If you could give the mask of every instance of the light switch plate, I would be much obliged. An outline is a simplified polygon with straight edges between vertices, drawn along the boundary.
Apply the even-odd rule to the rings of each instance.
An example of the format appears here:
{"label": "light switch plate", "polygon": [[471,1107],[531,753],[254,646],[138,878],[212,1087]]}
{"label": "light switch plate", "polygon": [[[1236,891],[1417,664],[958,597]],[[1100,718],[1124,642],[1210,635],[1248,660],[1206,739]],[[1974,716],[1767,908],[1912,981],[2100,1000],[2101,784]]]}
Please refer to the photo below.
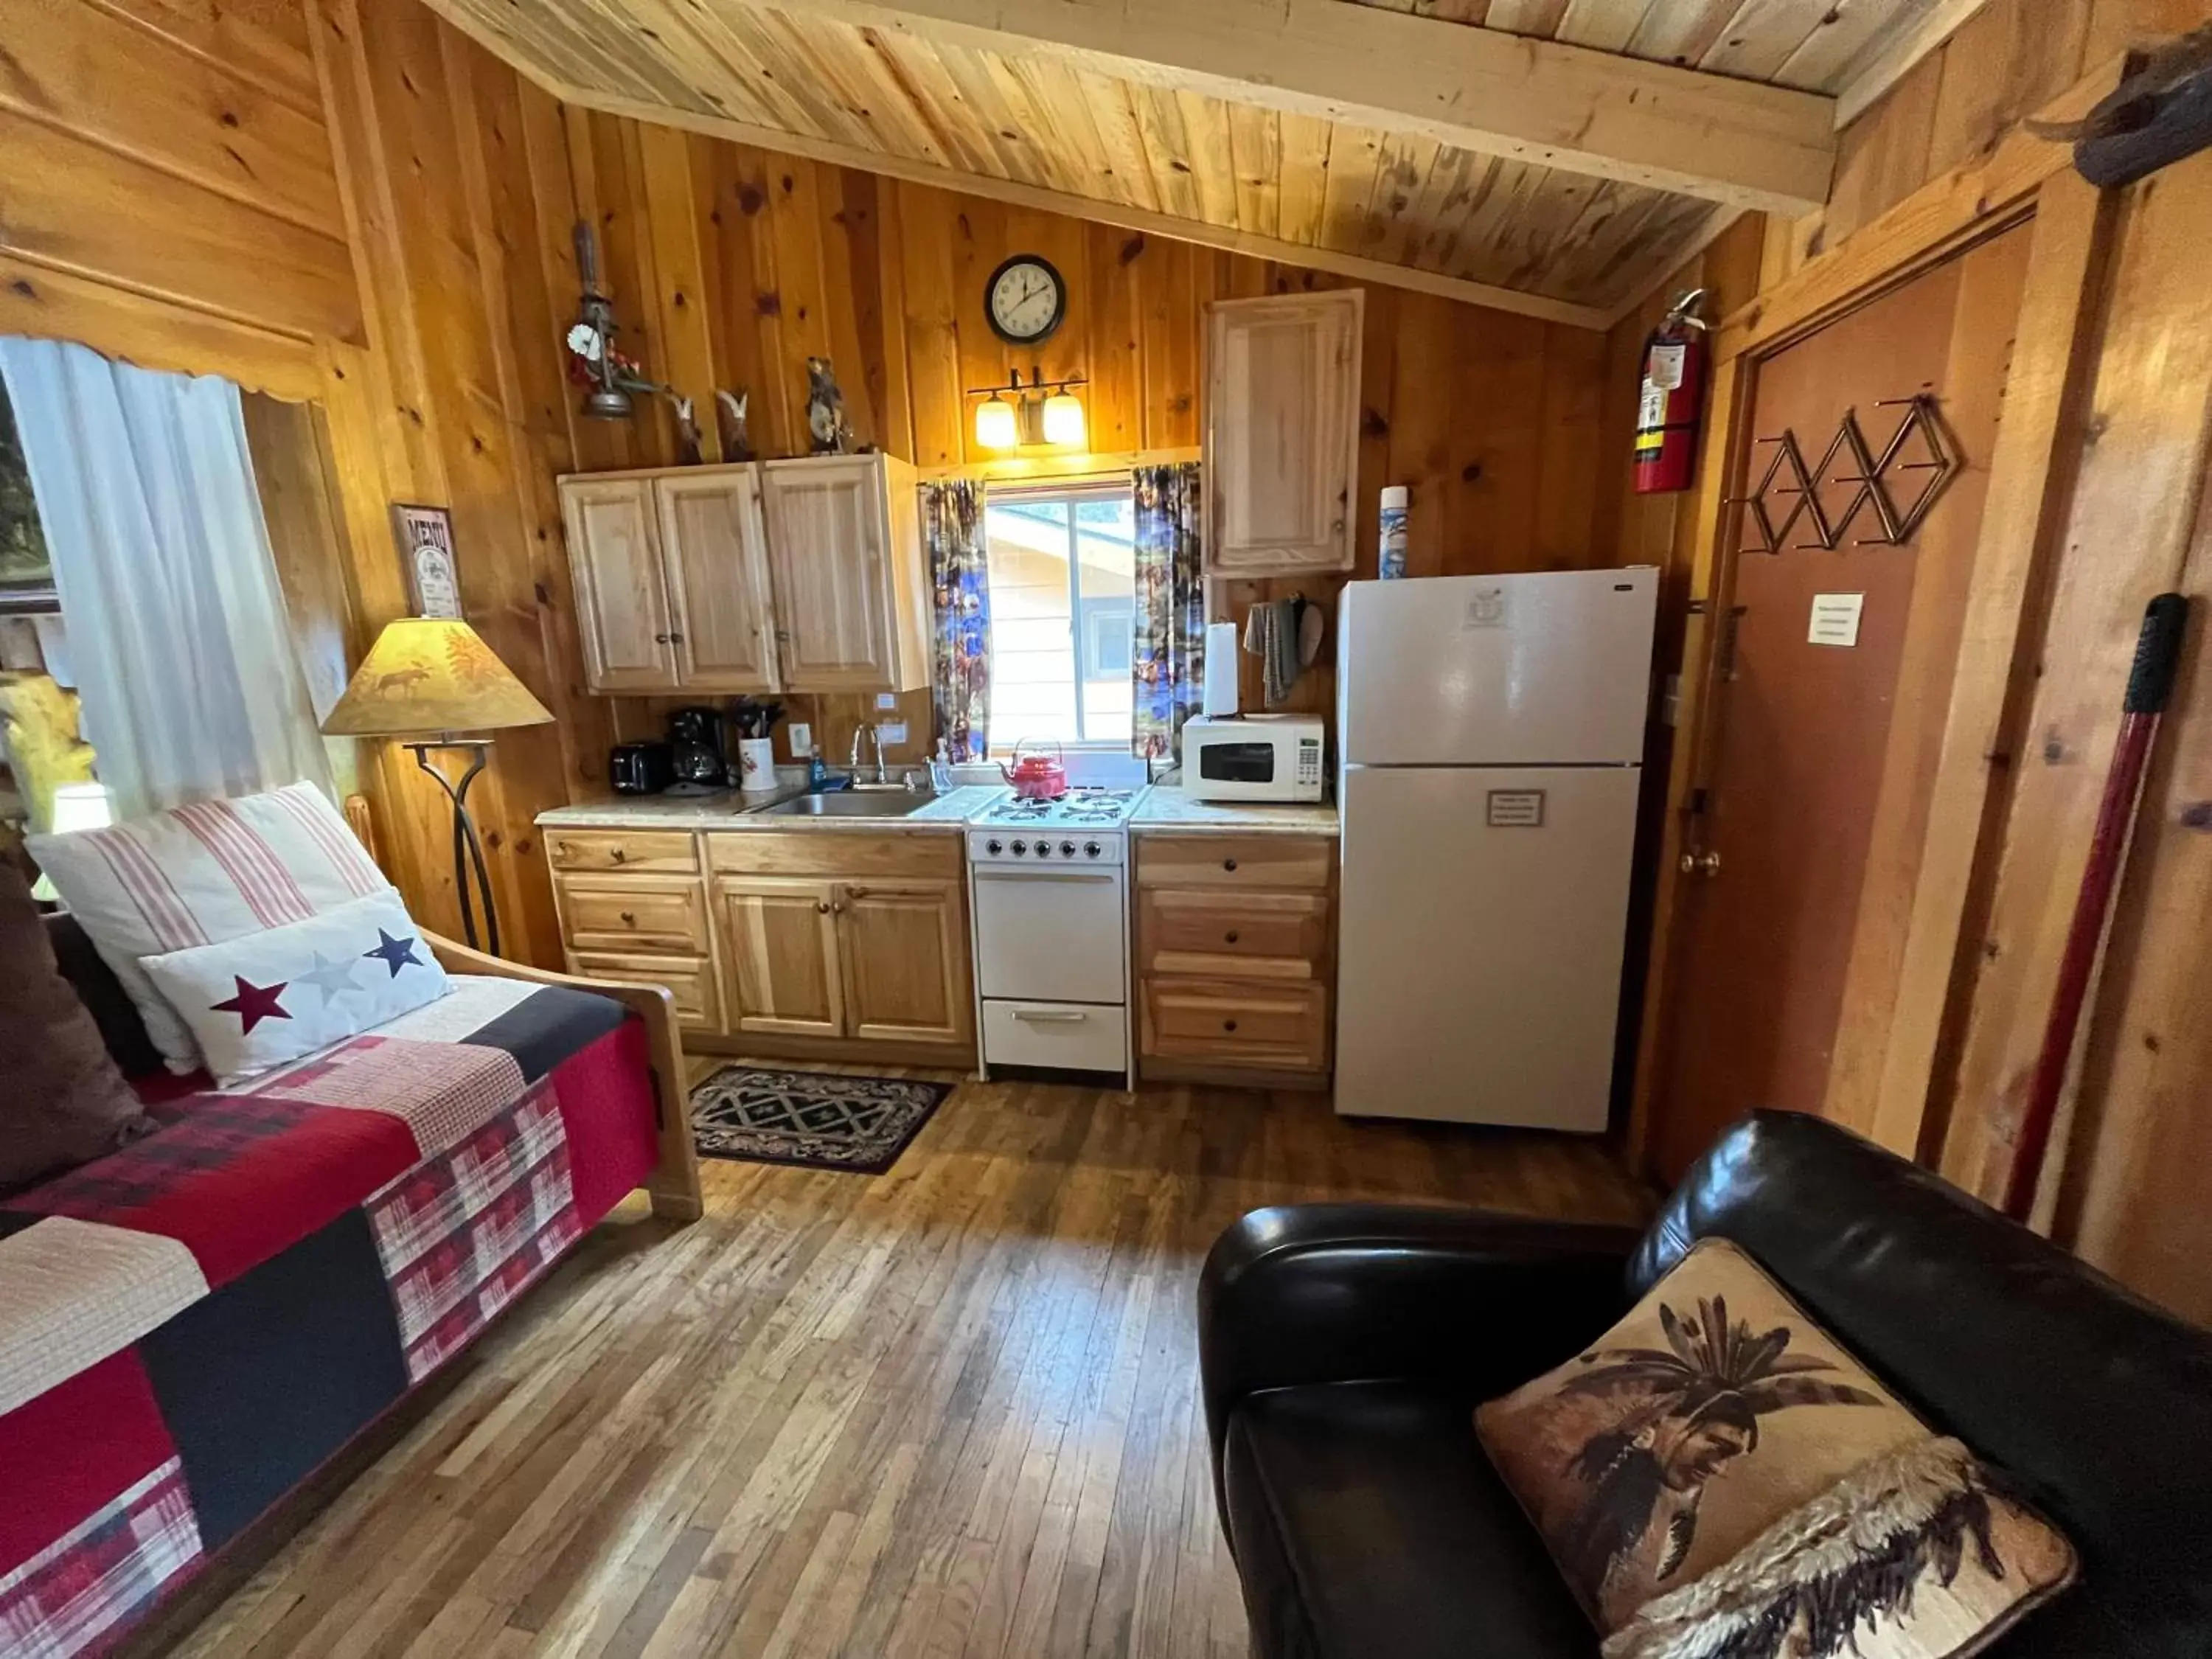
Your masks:
{"label": "light switch plate", "polygon": [[897,694],[891,692],[878,692],[875,696],[875,707],[879,710],[893,710],[900,707]]}
{"label": "light switch plate", "polygon": [[812,746],[810,724],[804,722],[790,722],[787,726],[791,753],[794,759],[805,759],[810,755]]}
{"label": "light switch plate", "polygon": [[907,723],[902,721],[880,723],[877,728],[879,742],[885,746],[898,746],[908,743],[908,729]]}

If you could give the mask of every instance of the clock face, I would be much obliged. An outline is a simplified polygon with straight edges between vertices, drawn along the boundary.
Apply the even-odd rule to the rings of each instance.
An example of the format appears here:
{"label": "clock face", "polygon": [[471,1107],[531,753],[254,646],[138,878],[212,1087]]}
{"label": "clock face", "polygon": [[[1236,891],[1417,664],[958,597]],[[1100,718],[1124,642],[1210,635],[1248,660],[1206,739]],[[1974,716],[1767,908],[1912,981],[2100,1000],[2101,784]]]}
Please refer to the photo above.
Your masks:
{"label": "clock face", "polygon": [[1066,286],[1054,266],[1035,255],[1016,255],[1000,264],[988,281],[986,291],[987,316],[995,333],[1012,344],[1031,344],[1049,337],[1062,322],[1066,307]]}

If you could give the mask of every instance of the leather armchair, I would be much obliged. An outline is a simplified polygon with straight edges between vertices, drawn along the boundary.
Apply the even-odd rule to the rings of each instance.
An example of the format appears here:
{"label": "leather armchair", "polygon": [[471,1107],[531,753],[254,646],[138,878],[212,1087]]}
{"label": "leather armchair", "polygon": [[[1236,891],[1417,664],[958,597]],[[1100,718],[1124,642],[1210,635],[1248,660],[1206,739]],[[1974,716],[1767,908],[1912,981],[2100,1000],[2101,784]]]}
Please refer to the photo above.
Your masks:
{"label": "leather armchair", "polygon": [[1733,1128],[1698,1164],[1646,1232],[1462,1211],[1373,1205],[1306,1206],[1256,1211],[1227,1230],[1208,1257],[1199,1291],[1200,1357],[1220,1515],[1243,1583],[1256,1659],[1580,1659],[1599,1642],[1474,1437],[1471,1409],[1589,1344],[1700,1237],[1727,1237],[1743,1247],[1911,1405],[2015,1476],[2081,1551],[2084,1581],[1990,1648],[1990,1659],[2162,1659],[2212,1654],[2212,1335],[2172,1320],[2055,1248],[1919,1170],[1826,1122],[1788,1114],[1759,1113]]}

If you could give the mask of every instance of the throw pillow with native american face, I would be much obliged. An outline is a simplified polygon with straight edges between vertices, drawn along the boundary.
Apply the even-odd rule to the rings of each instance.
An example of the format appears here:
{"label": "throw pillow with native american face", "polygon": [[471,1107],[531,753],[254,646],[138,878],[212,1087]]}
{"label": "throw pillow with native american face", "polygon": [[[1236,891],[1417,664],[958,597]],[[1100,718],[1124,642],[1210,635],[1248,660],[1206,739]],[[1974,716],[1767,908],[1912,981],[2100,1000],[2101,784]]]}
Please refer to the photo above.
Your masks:
{"label": "throw pillow with native american face", "polygon": [[1592,1349],[1475,1413],[1484,1448],[1538,1527],[1576,1594],[1601,1630],[1616,1633],[1606,1653],[1648,1659],[1829,1659],[1830,1655],[1946,1656],[1967,1652],[2072,1576],[2071,1549],[2036,1517],[1990,1491],[1983,1469],[1958,1443],[1938,1439],[1731,1243],[1702,1242]]}

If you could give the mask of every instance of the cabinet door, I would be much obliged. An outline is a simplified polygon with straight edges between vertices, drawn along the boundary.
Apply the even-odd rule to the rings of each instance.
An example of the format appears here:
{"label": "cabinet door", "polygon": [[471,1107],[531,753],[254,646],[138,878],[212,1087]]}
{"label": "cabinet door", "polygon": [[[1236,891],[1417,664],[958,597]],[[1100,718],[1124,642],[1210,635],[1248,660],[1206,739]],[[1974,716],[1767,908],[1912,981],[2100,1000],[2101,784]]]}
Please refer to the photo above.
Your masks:
{"label": "cabinet door", "polygon": [[845,1030],[843,988],[839,969],[835,886],[830,883],[800,878],[724,877],[716,884],[720,939],[729,1000],[726,1029],[734,1035],[745,1032],[836,1037]]}
{"label": "cabinet door", "polygon": [[757,467],[703,468],[697,475],[656,477],[653,486],[672,614],[678,678],[686,691],[734,693],[778,690],[772,644],[764,538],[761,518]]}
{"label": "cabinet door", "polygon": [[569,478],[559,484],[589,689],[596,692],[617,693],[677,690],[678,681],[671,609],[647,480]]}
{"label": "cabinet door", "polygon": [[795,691],[890,689],[894,677],[886,594],[888,553],[884,471],[877,457],[813,459],[767,463],[762,470],[762,489],[783,685]]}
{"label": "cabinet door", "polygon": [[972,990],[968,966],[967,931],[960,883],[849,884],[840,888],[837,902],[848,1036],[864,1040],[965,1044],[972,1023]]}
{"label": "cabinet door", "polygon": [[1349,569],[1353,566],[1353,492],[1357,481],[1362,294],[1351,290],[1213,302],[1207,307],[1205,425],[1206,532],[1205,558],[1209,571],[1241,576]]}

